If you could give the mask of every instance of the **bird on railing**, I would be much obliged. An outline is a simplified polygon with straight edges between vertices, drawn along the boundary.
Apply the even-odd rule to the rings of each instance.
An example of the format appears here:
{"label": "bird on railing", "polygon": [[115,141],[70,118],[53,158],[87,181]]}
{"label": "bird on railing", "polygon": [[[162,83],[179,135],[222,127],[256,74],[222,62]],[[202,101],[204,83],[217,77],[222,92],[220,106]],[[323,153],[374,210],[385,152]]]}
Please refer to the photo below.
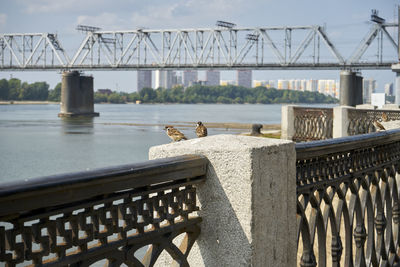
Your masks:
{"label": "bird on railing", "polygon": [[173,127],[168,125],[169,126],[165,126],[164,130],[166,130],[167,135],[174,141],[188,140],[187,139],[183,133],[182,133],[178,130]]}
{"label": "bird on railing", "polygon": [[206,137],[208,133],[206,128],[201,121],[199,121],[196,126],[196,127],[195,131],[197,136],[200,137]]}
{"label": "bird on railing", "polygon": [[385,122],[389,121],[388,115],[384,112],[382,114],[382,121]]}
{"label": "bird on railing", "polygon": [[375,127],[377,130],[378,131],[382,131],[386,130],[382,124],[375,120],[373,123]]}

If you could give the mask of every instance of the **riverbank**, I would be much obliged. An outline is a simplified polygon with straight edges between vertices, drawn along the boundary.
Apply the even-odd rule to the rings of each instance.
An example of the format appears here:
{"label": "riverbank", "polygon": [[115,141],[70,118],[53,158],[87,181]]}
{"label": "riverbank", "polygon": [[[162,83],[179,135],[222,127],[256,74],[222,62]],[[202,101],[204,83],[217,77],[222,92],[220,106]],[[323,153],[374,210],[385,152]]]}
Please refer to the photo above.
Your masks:
{"label": "riverbank", "polygon": [[0,105],[14,105],[12,104],[19,105],[42,105],[47,104],[56,105],[54,104],[58,105],[60,104],[59,102],[49,101],[0,101]]}

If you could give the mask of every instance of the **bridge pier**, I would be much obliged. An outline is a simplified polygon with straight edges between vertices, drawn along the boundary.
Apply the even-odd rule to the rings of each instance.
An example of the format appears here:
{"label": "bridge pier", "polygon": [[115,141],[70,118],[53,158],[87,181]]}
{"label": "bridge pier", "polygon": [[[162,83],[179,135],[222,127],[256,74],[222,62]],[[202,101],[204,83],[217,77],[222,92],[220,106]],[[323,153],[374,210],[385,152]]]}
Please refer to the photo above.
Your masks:
{"label": "bridge pier", "polygon": [[66,117],[85,116],[92,117],[99,116],[100,113],[94,112],[94,104],[93,81],[93,77],[89,76],[81,76],[78,71],[65,71],[62,75],[61,99],[60,112],[58,115],[60,117]]}
{"label": "bridge pier", "polygon": [[394,93],[395,91],[395,103],[396,105],[400,105],[400,63],[396,64],[391,65],[392,71],[396,73],[395,88]]}
{"label": "bridge pier", "polygon": [[355,106],[363,103],[362,88],[362,83],[363,79],[361,75],[353,71],[349,70],[343,70],[340,74],[340,106]]}

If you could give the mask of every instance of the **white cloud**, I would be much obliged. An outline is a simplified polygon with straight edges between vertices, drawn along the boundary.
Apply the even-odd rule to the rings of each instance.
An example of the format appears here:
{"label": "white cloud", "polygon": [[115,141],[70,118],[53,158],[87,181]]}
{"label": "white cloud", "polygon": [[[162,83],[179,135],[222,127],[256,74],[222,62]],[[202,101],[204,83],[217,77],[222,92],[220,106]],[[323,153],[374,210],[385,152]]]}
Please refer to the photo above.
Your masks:
{"label": "white cloud", "polygon": [[173,4],[163,2],[158,4],[144,7],[133,13],[131,19],[133,25],[138,26],[163,28],[170,27],[186,28],[196,26],[204,26],[213,27],[216,20],[230,20],[246,10],[246,5],[244,0],[217,0],[213,1],[205,0],[193,0],[185,1],[181,0],[176,2]]}
{"label": "white cloud", "polygon": [[136,10],[133,12],[104,12],[95,15],[87,14],[78,16],[76,20],[77,24],[91,25],[100,27],[106,30],[120,30],[142,28],[158,29],[175,28],[208,27],[214,27],[215,20],[231,20],[245,10],[246,5],[244,0],[217,0],[213,1],[205,0],[178,0],[174,2],[156,1],[151,4],[133,0],[127,6],[126,10]]}
{"label": "white cloud", "polygon": [[7,22],[7,15],[2,13],[0,13],[0,30],[3,30],[4,29]]}
{"label": "white cloud", "polygon": [[84,0],[86,1],[78,0],[23,0],[19,0],[19,2],[23,7],[23,11],[28,14],[45,13],[52,13],[71,11],[80,11],[83,9],[87,9],[92,7],[96,7],[105,2],[102,0]]}
{"label": "white cloud", "polygon": [[105,12],[98,15],[92,16],[88,15],[84,15],[78,16],[77,20],[77,24],[87,25],[92,26],[100,27],[104,30],[119,30],[124,29],[129,26],[129,22],[128,21],[121,18],[121,17],[114,13]]}

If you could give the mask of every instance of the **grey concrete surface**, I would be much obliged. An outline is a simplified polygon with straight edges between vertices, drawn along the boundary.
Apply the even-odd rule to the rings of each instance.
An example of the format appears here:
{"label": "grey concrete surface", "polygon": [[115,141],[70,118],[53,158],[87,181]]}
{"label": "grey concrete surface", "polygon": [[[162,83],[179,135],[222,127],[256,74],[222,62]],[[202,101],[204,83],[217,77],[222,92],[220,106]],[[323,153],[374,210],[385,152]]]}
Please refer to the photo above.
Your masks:
{"label": "grey concrete surface", "polygon": [[[296,266],[296,211],[295,207],[296,199],[295,163],[296,157],[294,143],[290,141],[246,136],[224,135],[216,135],[207,137],[152,147],[149,152],[149,159],[153,159],[188,154],[201,154],[209,159],[206,182],[197,187],[198,198],[200,209],[199,214],[203,219],[201,226],[201,233],[190,253],[188,259],[190,266]],[[158,266],[170,266],[169,257],[165,257],[157,260]]]}

